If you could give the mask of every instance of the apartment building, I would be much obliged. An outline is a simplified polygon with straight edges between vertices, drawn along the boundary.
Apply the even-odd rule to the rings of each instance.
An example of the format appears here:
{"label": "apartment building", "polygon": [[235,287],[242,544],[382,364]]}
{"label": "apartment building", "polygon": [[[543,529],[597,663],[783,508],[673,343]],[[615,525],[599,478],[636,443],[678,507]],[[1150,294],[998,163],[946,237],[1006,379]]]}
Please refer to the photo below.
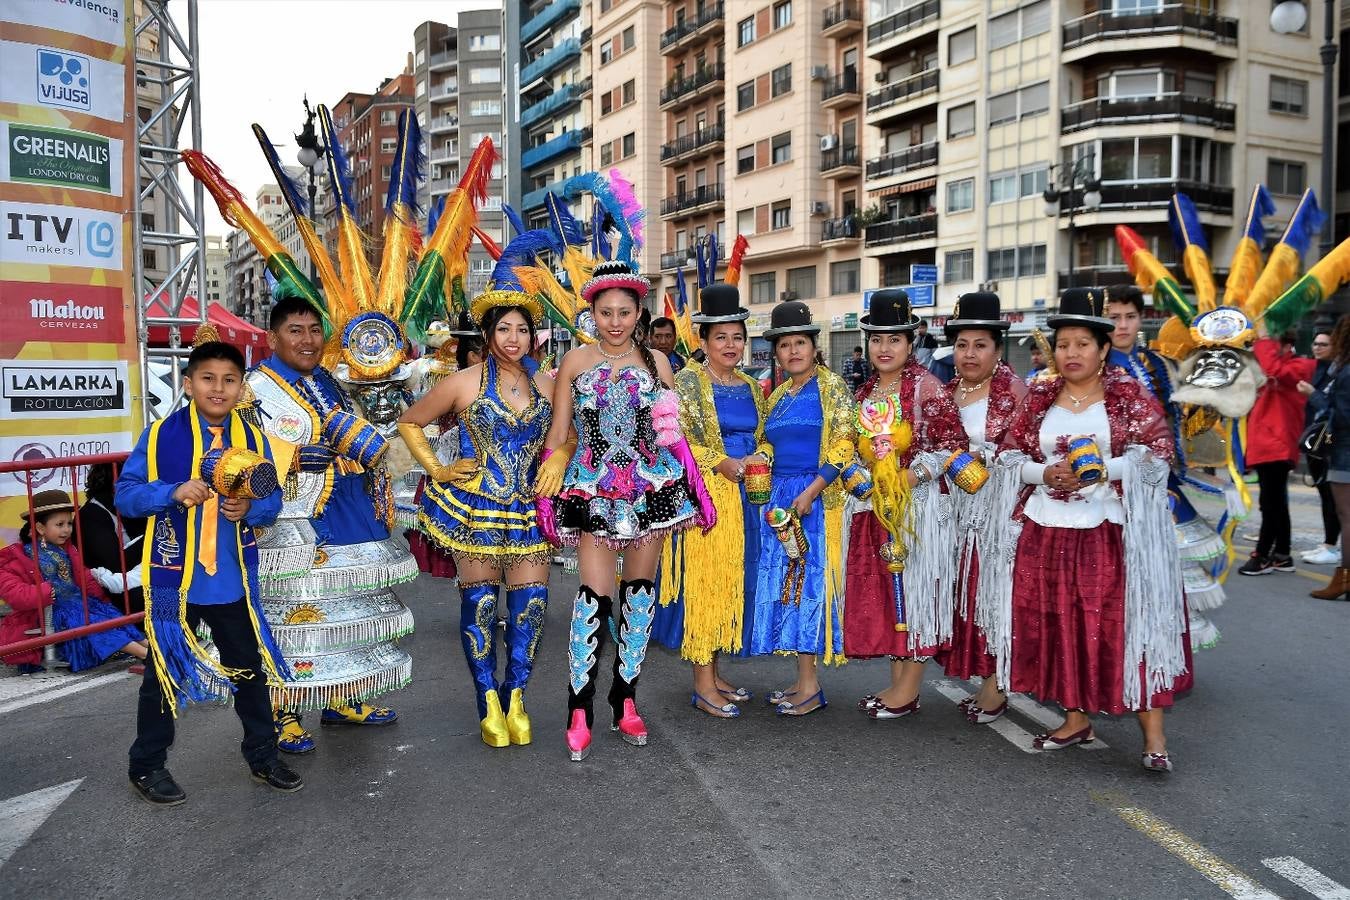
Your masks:
{"label": "apartment building", "polygon": [[198,286],[196,292],[198,297],[209,304],[213,303],[220,304],[225,302],[228,279],[228,253],[224,238],[218,235],[205,235],[205,258],[206,282],[204,286]]}
{"label": "apartment building", "polygon": [[[500,150],[503,142],[503,88],[502,15],[499,9],[460,12],[455,27],[436,22],[424,22],[414,31],[414,76],[417,114],[422,124],[429,165],[428,180],[419,194],[424,208],[454,190],[465,164],[483,138],[490,137]],[[480,227],[499,241],[503,236],[502,206],[504,166],[496,166],[488,189],[489,199],[480,212]],[[494,262],[476,241],[471,248],[468,291],[477,293],[485,287]]]}
{"label": "apartment building", "polygon": [[[504,108],[509,124],[506,136],[507,196],[532,228],[546,222],[545,196],[549,189],[572,202],[580,199],[577,184],[568,180],[591,169],[588,149],[592,138],[591,118],[587,102],[592,88],[590,74],[583,65],[583,44],[590,45],[593,34],[582,27],[581,0],[506,0],[502,20],[505,46],[515,51],[507,55],[503,94]],[[606,11],[614,0],[601,0]]]}
{"label": "apartment building", "polygon": [[[1189,194],[1201,212],[1219,279],[1238,238],[1250,190],[1261,181],[1273,192],[1280,211],[1268,226],[1273,240],[1305,187],[1316,182],[1321,149],[1318,24],[1300,34],[1278,35],[1246,0],[1201,0],[1178,5],[1144,0],[990,0],[983,2],[871,0],[862,37],[866,113],[863,221],[864,266],[882,286],[907,284],[915,264],[938,267],[934,313],[942,318],[958,294],[981,287],[997,290],[1016,320],[1015,331],[1027,330],[1068,284],[1106,284],[1128,278],[1114,241],[1114,225],[1125,222],[1142,234],[1165,263],[1178,263],[1167,225],[1167,205],[1174,190]],[[1059,193],[1053,209],[1045,202],[1047,189]]]}

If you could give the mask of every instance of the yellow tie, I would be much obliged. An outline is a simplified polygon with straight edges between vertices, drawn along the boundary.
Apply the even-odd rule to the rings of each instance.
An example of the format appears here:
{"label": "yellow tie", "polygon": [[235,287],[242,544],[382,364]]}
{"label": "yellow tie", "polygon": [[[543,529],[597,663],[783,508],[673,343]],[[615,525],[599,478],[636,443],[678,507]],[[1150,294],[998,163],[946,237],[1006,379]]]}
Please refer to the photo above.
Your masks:
{"label": "yellow tie", "polygon": [[[217,573],[217,523],[219,511],[218,495],[213,492],[201,507],[202,524],[198,560],[209,576]],[[222,441],[223,427],[217,426],[207,426],[212,435],[212,442],[209,449],[222,449],[223,445]]]}

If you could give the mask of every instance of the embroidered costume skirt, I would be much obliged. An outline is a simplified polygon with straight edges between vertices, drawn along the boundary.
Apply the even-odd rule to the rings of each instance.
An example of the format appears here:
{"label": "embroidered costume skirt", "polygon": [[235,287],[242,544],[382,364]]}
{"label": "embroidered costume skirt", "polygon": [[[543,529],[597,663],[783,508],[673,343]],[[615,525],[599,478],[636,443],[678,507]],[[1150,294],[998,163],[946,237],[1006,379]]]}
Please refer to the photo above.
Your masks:
{"label": "embroidered costume skirt", "polygon": [[[851,521],[846,565],[847,581],[844,627],[844,651],[849,658],[872,658],[881,656],[924,657],[932,656],[940,649],[934,646],[913,647],[912,632],[896,632],[896,609],[892,574],[880,554],[881,547],[889,541],[889,535],[871,511],[855,513]],[[914,602],[931,602],[931,598],[914,598]]]}
{"label": "embroidered costume skirt", "polygon": [[[126,625],[107,631],[94,633],[70,639],[58,645],[59,654],[70,664],[72,673],[98,666],[130,642],[147,640],[144,633],[134,625]],[[84,606],[75,600],[56,602],[52,609],[52,628],[58,632],[86,625]],[[88,599],[89,625],[121,617],[123,613],[104,600],[92,596]]]}
{"label": "embroidered costume skirt", "polygon": [[534,501],[515,499],[504,501],[457,485],[429,482],[424,491],[418,516],[418,529],[434,546],[451,553],[489,562],[507,568],[520,562],[546,560],[551,554],[549,545],[538,530]]}
{"label": "embroidered costume skirt", "polygon": [[969,569],[964,596],[957,596],[953,619],[952,637],[949,644],[937,652],[936,657],[947,675],[957,678],[966,679],[994,675],[996,670],[996,661],[988,650],[984,633],[976,623],[975,596],[979,582],[980,566],[978,549],[973,544],[961,561],[962,566]]}

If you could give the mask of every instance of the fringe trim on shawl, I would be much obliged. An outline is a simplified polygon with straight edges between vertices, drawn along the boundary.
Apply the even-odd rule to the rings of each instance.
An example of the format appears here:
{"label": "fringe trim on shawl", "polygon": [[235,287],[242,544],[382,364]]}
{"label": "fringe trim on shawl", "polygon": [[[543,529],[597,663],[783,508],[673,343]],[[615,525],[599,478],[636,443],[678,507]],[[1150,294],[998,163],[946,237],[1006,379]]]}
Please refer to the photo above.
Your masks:
{"label": "fringe trim on shawl", "polygon": [[843,665],[848,661],[842,650],[834,651],[836,634],[841,648],[843,644],[843,615],[845,592],[845,581],[843,548],[847,529],[844,514],[843,504],[834,508],[826,507],[824,511],[826,531],[826,554],[824,617],[824,634],[825,638],[823,660],[826,665]]}
{"label": "fringe trim on shawl", "polygon": [[[940,646],[950,641],[953,624],[955,597],[953,589],[956,579],[958,538],[951,497],[941,491],[942,480],[935,479],[914,488],[910,510],[912,537],[903,575],[906,615],[912,646]],[[941,472],[945,454],[924,451],[916,456],[914,461],[934,472]]]}
{"label": "fringe trim on shawl", "polygon": [[355,621],[329,624],[275,625],[273,634],[284,657],[309,656],[322,653],[338,652],[356,647],[397,640],[413,632],[414,624],[412,612],[405,608],[393,614],[371,617]]}
{"label": "fringe trim on shawl", "polygon": [[[1185,628],[1184,599],[1179,555],[1167,495],[1168,464],[1139,445],[1130,445],[1125,452],[1127,466],[1121,483],[1127,516],[1123,531],[1125,559],[1125,640],[1122,703],[1133,710],[1151,709],[1151,695],[1169,689],[1177,677],[1186,671],[1183,643]],[[1140,665],[1143,669],[1143,697],[1141,693]]]}
{"label": "fringe trim on shawl", "polygon": [[989,505],[984,526],[971,540],[978,542],[980,553],[980,576],[975,595],[975,623],[984,634],[988,649],[995,659],[995,672],[1000,690],[1009,690],[1012,652],[1012,595],[1014,563],[1022,526],[1013,516],[1023,486],[1021,476],[1023,464],[1029,460],[1025,453],[1010,450],[1000,454],[989,468],[990,479],[972,499],[981,497]]}
{"label": "fringe trim on shawl", "polygon": [[739,652],[742,647],[742,628],[745,602],[744,581],[745,566],[755,564],[745,558],[745,536],[740,513],[740,487],[718,475],[710,474],[704,480],[717,513],[718,524],[705,534],[696,528],[672,536],[661,561],[661,603],[666,605],[683,592],[684,620],[681,656],[694,664],[707,665],[717,652]]}

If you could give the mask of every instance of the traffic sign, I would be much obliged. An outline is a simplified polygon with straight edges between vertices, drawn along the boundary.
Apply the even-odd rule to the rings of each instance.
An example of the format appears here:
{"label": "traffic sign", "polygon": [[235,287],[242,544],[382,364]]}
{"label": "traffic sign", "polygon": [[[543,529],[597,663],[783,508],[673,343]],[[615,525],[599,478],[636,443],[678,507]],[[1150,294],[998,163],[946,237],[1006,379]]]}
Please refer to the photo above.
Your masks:
{"label": "traffic sign", "polygon": [[933,264],[911,264],[910,268],[911,278],[911,282],[916,285],[922,284],[935,285],[938,283],[938,267]]}
{"label": "traffic sign", "polygon": [[911,308],[935,307],[935,284],[912,284],[902,286],[910,298]]}

